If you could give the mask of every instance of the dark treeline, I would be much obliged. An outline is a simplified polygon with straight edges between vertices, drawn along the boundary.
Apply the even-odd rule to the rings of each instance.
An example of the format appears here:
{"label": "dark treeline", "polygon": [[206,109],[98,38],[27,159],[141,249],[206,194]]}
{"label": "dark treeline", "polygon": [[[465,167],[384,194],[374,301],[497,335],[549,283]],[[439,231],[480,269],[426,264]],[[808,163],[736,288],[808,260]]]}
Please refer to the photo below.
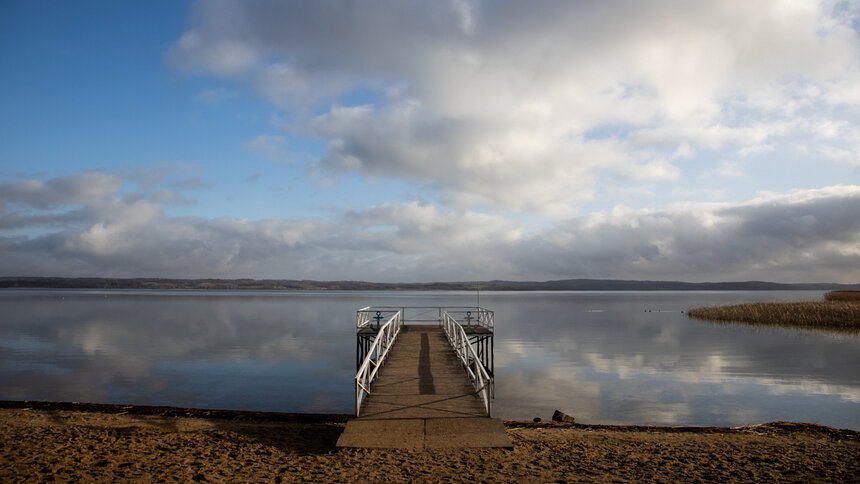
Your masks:
{"label": "dark treeline", "polygon": [[755,281],[737,282],[693,283],[677,281],[642,281],[618,280],[575,279],[537,282],[500,281],[444,282],[420,283],[380,283],[357,281],[334,281],[250,279],[177,279],[155,278],[82,278],[42,277],[0,277],[0,288],[109,289],[169,289],[224,290],[423,290],[475,290],[520,291],[564,291],[575,290],[608,291],[629,290],[644,291],[667,290],[860,290],[860,284],[839,284],[823,283],[789,284]]}

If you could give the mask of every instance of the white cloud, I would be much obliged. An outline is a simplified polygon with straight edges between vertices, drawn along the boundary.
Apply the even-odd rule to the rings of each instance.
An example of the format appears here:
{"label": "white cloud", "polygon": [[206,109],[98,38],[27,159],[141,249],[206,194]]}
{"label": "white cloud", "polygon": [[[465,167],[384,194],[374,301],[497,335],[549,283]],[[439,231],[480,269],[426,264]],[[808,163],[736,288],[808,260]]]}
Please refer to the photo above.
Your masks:
{"label": "white cloud", "polygon": [[[857,81],[860,77],[857,2],[724,1],[720,2],[416,1],[297,2],[220,0],[195,4],[188,29],[164,55],[177,71],[222,77],[229,88],[200,92],[202,102],[215,101],[245,84],[271,102],[276,133],[249,135],[245,148],[272,160],[295,160],[289,175],[345,184],[371,179],[406,187],[396,201],[353,209],[325,207],[322,217],[259,220],[175,216],[188,190],[210,187],[202,177],[178,180],[161,167],[126,176],[95,171],[63,177],[0,183],[0,256],[6,273],[57,275],[198,276],[395,280],[588,277],[705,280],[860,281],[860,191],[855,180],[860,144]],[[647,199],[652,206],[635,206],[630,200]],[[602,211],[581,213],[589,205]]]}
{"label": "white cloud", "polygon": [[[740,178],[744,176],[741,163],[728,161],[722,163],[714,169],[705,171],[701,177],[706,179],[712,177],[731,178]],[[744,154],[750,154],[748,152]]]}
{"label": "white cloud", "polygon": [[680,176],[680,170],[669,161],[661,158],[649,162],[638,166],[631,166],[626,172],[622,174],[622,177],[629,180],[677,180]]}
{"label": "white cloud", "polygon": [[209,43],[203,33],[192,30],[182,35],[175,47],[168,54],[168,59],[175,65],[182,69],[190,71],[202,68],[219,75],[230,76],[239,76],[250,70],[256,65],[259,55],[254,46],[235,40],[227,40]]}
{"label": "white cloud", "polygon": [[738,154],[743,157],[760,154],[767,153],[774,151],[776,145],[772,144],[768,144],[750,145],[742,149],[738,150]]}
{"label": "white cloud", "polygon": [[[860,186],[835,186],[829,188],[768,195],[744,203],[684,203],[660,209],[623,208],[567,219],[554,225],[527,229],[516,218],[464,210],[446,210],[424,202],[392,203],[332,214],[331,220],[301,219],[271,219],[257,221],[227,218],[169,217],[153,196],[145,196],[132,200],[117,197],[114,192],[57,210],[67,193],[56,192],[54,200],[42,196],[30,199],[28,218],[6,208],[0,217],[0,227],[21,230],[42,227],[41,235],[0,236],[0,255],[6,274],[55,275],[349,279],[392,281],[597,278],[708,280],[762,279],[786,282],[815,281],[856,282],[860,275],[860,241]],[[7,183],[5,192],[16,193],[33,182]],[[42,182],[60,187],[78,178],[74,176]]]}
{"label": "white cloud", "polygon": [[[669,160],[681,155],[701,172],[731,161],[718,155],[698,158],[700,152],[728,150],[743,155],[821,138],[827,141],[826,154],[856,149],[843,128],[859,121],[856,111],[840,109],[856,101],[852,80],[860,77],[855,3],[835,2],[645,2],[581,3],[547,1],[526,5],[516,1],[480,2],[453,0],[446,2],[355,2],[334,7],[322,1],[305,4],[274,2],[213,2],[196,5],[192,25],[167,54],[177,68],[245,79],[274,104],[298,114],[289,129],[324,139],[329,149],[320,161],[330,179],[343,172],[406,180],[435,195],[436,201],[457,209],[495,209],[569,216],[584,202],[591,200],[604,171],[630,183],[685,179],[685,169]],[[368,104],[343,105],[343,96],[370,91],[376,93]],[[586,135],[602,128],[617,134],[594,139]],[[814,152],[804,152],[806,163],[815,163]]]}

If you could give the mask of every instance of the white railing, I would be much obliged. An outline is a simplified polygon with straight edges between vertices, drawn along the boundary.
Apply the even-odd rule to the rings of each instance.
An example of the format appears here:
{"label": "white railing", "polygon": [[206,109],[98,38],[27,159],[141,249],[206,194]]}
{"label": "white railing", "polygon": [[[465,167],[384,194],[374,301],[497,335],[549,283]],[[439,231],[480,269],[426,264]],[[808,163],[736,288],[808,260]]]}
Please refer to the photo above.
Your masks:
{"label": "white railing", "polygon": [[356,313],[356,328],[361,328],[368,325],[370,321],[370,311],[371,307],[367,306],[358,310]]}
{"label": "white railing", "polygon": [[446,310],[443,315],[442,326],[445,333],[457,356],[467,373],[477,394],[481,399],[488,416],[491,416],[491,403],[493,396],[493,380],[482,363],[464,330],[462,325]]}
{"label": "white railing", "polygon": [[449,315],[455,319],[462,325],[467,327],[478,326],[492,330],[494,329],[494,312],[480,307],[452,308],[443,308]]}
{"label": "white railing", "polygon": [[444,307],[404,306],[400,307],[386,306],[367,306],[356,311],[356,328],[361,328],[377,324],[378,321],[384,321],[397,312],[401,312],[401,318],[404,323],[442,323],[443,313],[448,312],[465,326],[480,326],[492,330],[494,329],[494,312],[481,307]]}
{"label": "white railing", "polygon": [[[370,393],[371,386],[384,362],[402,327],[401,311],[397,311],[382,324],[355,377],[355,416],[359,416],[362,403]],[[359,321],[362,316],[358,315]],[[365,325],[370,324],[369,320]]]}
{"label": "white railing", "polygon": [[356,328],[359,329],[366,327],[376,326],[380,326],[396,313],[400,312],[401,316],[401,320],[403,320],[403,312],[401,308],[384,307],[372,307],[368,306],[357,311],[356,316]]}

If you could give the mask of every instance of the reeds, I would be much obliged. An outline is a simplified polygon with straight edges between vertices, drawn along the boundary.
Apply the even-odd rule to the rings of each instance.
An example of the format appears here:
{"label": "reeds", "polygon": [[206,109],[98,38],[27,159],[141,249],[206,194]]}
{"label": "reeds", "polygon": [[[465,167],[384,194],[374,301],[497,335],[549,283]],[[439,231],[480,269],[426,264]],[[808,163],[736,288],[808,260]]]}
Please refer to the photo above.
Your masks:
{"label": "reeds", "polygon": [[832,300],[807,302],[767,303],[753,303],[692,309],[688,311],[688,315],[694,318],[712,321],[729,322],[809,328],[818,328],[845,331],[854,333],[860,331],[860,298],[848,300]]}
{"label": "reeds", "polygon": [[860,291],[849,291],[830,291],[823,296],[826,301],[860,301]]}

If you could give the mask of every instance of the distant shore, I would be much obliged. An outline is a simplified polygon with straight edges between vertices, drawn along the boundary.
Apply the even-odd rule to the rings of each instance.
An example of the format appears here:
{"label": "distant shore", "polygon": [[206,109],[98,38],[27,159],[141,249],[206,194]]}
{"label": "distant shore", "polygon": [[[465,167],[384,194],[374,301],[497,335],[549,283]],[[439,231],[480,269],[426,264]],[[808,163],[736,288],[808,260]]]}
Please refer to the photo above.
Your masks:
{"label": "distant shore", "polygon": [[105,278],[17,277],[0,277],[0,288],[14,289],[99,289],[166,290],[274,290],[393,291],[405,290],[416,291],[636,291],[677,291],[700,290],[728,291],[747,290],[751,291],[784,290],[860,290],[860,284],[813,283],[805,284],[786,284],[758,281],[693,283],[680,281],[654,281],[575,279],[547,281],[503,281],[499,280],[485,281],[410,283],[383,283],[359,281],[336,281],[249,279],[178,279],[156,278]]}
{"label": "distant shore", "polygon": [[690,309],[687,314],[693,318],[717,322],[744,323],[749,324],[823,329],[855,333],[860,332],[860,291],[832,291],[824,295],[824,301],[751,303]]}
{"label": "distant shore", "polygon": [[860,432],[799,423],[780,422],[732,428],[621,426],[519,422],[506,422],[506,431],[514,443],[514,450],[474,449],[436,451],[404,451],[380,449],[338,449],[334,445],[343,428],[344,415],[286,414],[149,407],[38,402],[0,402],[0,480],[13,482],[25,480],[100,481],[129,480],[339,482],[370,481],[402,482],[475,481],[503,482],[608,481],[825,481],[850,481],[860,474]]}

